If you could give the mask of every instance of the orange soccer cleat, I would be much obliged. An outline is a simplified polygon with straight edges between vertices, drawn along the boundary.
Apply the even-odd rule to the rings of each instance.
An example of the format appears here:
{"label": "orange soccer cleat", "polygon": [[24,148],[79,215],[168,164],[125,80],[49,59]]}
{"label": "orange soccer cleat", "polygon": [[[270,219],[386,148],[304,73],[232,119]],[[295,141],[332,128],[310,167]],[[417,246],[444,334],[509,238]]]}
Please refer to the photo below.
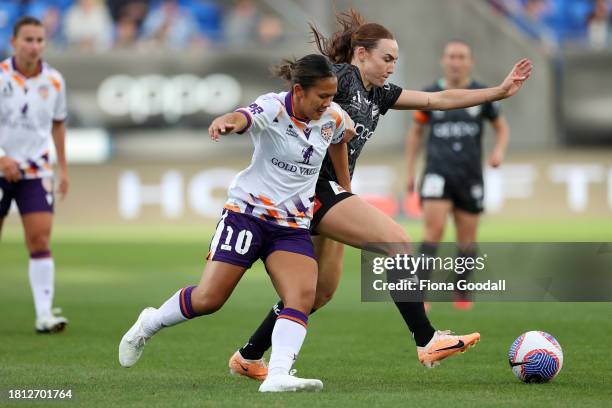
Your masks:
{"label": "orange soccer cleat", "polygon": [[439,364],[440,361],[448,357],[456,354],[465,352],[470,347],[476,344],[480,339],[480,333],[473,333],[465,335],[454,335],[449,331],[436,331],[428,344],[423,347],[417,347],[417,353],[420,362],[428,368],[432,368]]}
{"label": "orange soccer cleat", "polygon": [[268,368],[264,359],[252,360],[244,359],[238,350],[236,351],[230,359],[228,364],[230,369],[230,374],[240,375],[261,381],[266,379],[268,372]]}

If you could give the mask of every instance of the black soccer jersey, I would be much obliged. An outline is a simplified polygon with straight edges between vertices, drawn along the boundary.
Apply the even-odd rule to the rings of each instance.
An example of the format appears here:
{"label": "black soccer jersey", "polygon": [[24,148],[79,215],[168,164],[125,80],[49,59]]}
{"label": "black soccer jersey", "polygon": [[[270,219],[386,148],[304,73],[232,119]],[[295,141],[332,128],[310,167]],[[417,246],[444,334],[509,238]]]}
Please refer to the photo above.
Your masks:
{"label": "black soccer jersey", "polygon": [[[482,179],[482,135],[484,119],[493,120],[500,116],[499,102],[492,102],[468,108],[443,111],[416,111],[414,116],[417,122],[430,125],[429,135],[426,150],[426,173],[437,173],[445,176],[462,177],[468,179]],[[443,79],[430,86],[423,91],[434,92],[444,90]],[[475,89],[486,88],[483,84],[472,81],[467,89]]]}
{"label": "black soccer jersey", "polygon": [[[372,136],[376,128],[380,115],[384,115],[395,103],[402,92],[402,88],[393,84],[387,84],[382,87],[373,87],[369,92],[365,88],[359,70],[356,66],[344,63],[342,64],[334,64],[334,68],[338,81],[338,90],[334,99],[349,115],[355,123],[356,134],[348,144],[348,158],[350,174],[352,178],[356,162],[365,144]],[[330,157],[326,155],[321,169],[319,179],[338,181]]]}

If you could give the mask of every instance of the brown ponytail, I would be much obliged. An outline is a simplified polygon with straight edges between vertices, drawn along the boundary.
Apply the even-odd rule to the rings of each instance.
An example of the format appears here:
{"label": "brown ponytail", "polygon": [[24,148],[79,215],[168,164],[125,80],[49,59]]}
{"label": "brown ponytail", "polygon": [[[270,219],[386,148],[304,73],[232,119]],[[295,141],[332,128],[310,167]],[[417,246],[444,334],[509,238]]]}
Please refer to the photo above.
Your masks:
{"label": "brown ponytail", "polygon": [[361,14],[352,8],[345,12],[336,14],[336,18],[339,28],[330,38],[326,38],[313,24],[309,24],[313,37],[313,41],[320,53],[326,56],[334,63],[351,63],[352,58],[356,47],[363,47],[368,51],[376,47],[379,40],[384,39],[394,39],[393,35],[388,29],[381,25],[376,23],[367,23]]}
{"label": "brown ponytail", "polygon": [[283,79],[284,79],[292,85],[300,84],[305,90],[315,85],[318,80],[335,76],[332,65],[327,58],[319,54],[309,54],[297,60],[291,60],[285,59],[278,65],[271,67],[272,74]]}

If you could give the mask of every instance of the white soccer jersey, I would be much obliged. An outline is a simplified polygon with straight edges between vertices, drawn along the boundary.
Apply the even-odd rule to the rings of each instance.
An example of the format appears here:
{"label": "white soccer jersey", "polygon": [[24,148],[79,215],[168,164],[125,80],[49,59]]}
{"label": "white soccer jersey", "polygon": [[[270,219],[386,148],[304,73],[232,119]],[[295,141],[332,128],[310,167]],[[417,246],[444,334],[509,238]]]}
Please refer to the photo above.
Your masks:
{"label": "white soccer jersey", "polygon": [[278,94],[272,93],[261,96],[249,106],[237,110],[247,116],[248,126],[242,133],[246,133],[252,138],[255,148],[250,166],[235,177],[229,189],[229,198],[225,206],[228,210],[249,214],[264,220],[296,228],[308,228],[312,217],[315,189],[319,171],[328,146],[342,141],[348,115],[335,102],[329,107],[319,120],[306,122],[294,117],[292,106],[292,93],[283,92]]}
{"label": "white soccer jersey", "polygon": [[19,162],[26,179],[45,177],[52,175],[52,169],[49,162],[49,152],[51,137],[52,122],[66,120],[66,98],[64,81],[61,74],[44,62],[41,63],[40,73],[34,77],[27,78],[18,71],[13,57],[0,63],[0,146],[7,155]]}

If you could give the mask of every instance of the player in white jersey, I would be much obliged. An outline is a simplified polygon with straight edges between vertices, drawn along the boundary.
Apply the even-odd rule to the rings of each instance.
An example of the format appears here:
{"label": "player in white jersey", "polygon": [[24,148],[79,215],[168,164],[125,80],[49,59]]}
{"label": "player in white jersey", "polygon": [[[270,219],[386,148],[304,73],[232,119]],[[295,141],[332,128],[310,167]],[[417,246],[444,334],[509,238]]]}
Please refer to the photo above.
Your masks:
{"label": "player in white jersey", "polygon": [[64,80],[59,72],[52,68],[41,59],[45,46],[45,31],[40,21],[31,17],[23,17],[15,25],[11,42],[15,52],[14,56],[0,63],[0,229],[14,199],[20,212],[24,228],[27,248],[30,254],[29,269],[30,282],[35,304],[36,316],[35,328],[38,333],[51,333],[63,331],[68,322],[66,318],[55,315],[52,308],[54,289],[54,264],[49,245],[53,216],[54,194],[53,172],[49,160],[49,151],[52,138],[55,145],[59,167],[58,191],[61,197],[66,195],[69,185],[66,159],[64,151],[66,108],[66,96]]}
{"label": "player in white jersey", "polygon": [[323,389],[320,380],[296,378],[289,373],[305,338],[308,316],[314,304],[317,279],[317,263],[309,231],[313,210],[315,187],[321,165],[328,149],[339,148],[354,132],[350,118],[332,100],[337,91],[337,81],[330,62],[324,56],[313,54],[294,62],[288,62],[276,68],[276,74],[290,81],[292,89],[286,93],[262,95],[251,105],[215,119],[208,130],[215,142],[222,135],[244,133],[251,137],[256,148],[250,166],[238,174],[229,188],[229,197],[212,241],[206,267],[199,285],[180,289],[158,309],[146,308],[135,323],[123,337],[119,346],[119,361],[122,366],[131,367],[137,362],[147,341],[162,328],[175,325],[195,317],[213,313],[222,307],[245,272],[258,259],[262,259],[276,290],[284,302],[272,335],[272,351],[267,378],[260,387],[260,392],[275,392]]}

